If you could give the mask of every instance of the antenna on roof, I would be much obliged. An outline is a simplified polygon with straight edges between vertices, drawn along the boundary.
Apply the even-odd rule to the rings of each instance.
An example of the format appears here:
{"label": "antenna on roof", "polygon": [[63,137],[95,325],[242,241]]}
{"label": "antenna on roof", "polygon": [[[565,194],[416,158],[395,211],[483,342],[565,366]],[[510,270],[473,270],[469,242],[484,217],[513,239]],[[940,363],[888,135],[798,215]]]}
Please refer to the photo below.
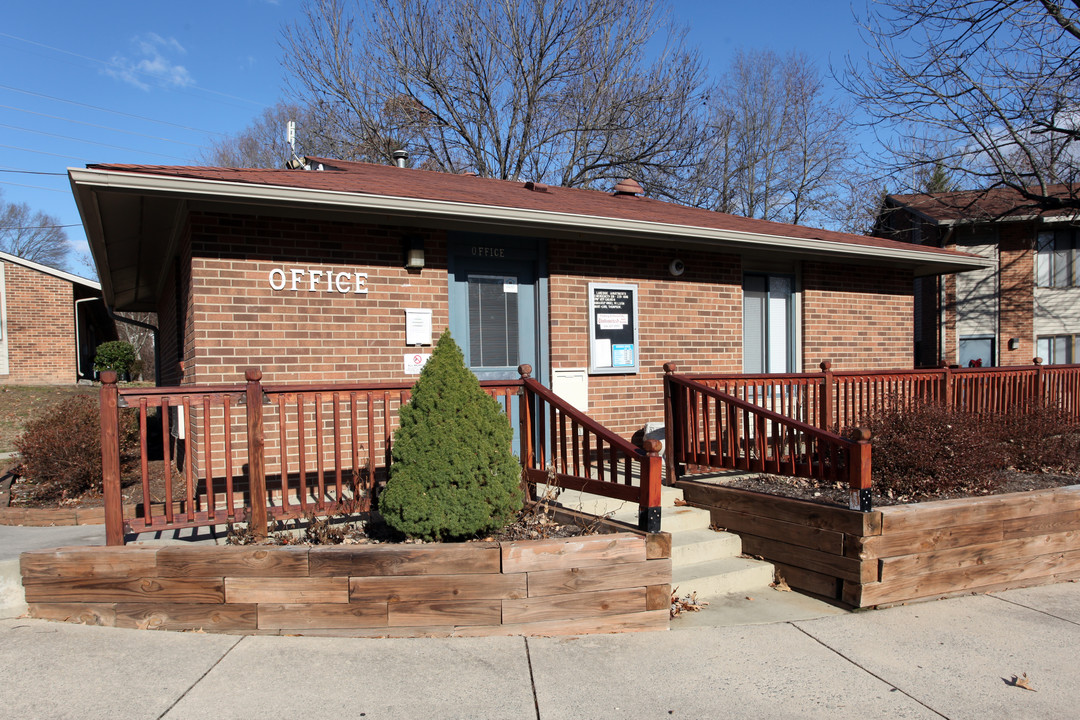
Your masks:
{"label": "antenna on roof", "polygon": [[296,122],[290,119],[287,123],[286,139],[290,149],[291,158],[286,164],[287,169],[296,169],[301,168],[308,169],[305,163],[296,155]]}

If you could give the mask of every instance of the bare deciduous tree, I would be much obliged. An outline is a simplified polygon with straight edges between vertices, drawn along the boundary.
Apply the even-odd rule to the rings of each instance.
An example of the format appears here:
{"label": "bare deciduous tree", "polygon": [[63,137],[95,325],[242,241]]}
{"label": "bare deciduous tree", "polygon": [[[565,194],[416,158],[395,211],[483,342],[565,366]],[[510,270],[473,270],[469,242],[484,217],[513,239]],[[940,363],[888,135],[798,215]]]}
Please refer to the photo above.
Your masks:
{"label": "bare deciduous tree", "polygon": [[320,111],[337,119],[337,128],[364,159],[389,162],[393,151],[407,146],[416,165],[451,172],[473,171],[483,176],[507,179],[533,179],[566,186],[597,186],[632,175],[653,195],[670,196],[696,171],[701,138],[702,69],[697,53],[685,47],[683,33],[672,24],[661,0],[643,0],[630,9],[620,0],[501,0],[373,0],[367,4],[337,0],[310,0],[301,21],[287,28],[283,44],[294,93],[310,99]]}
{"label": "bare deciduous tree", "polygon": [[[139,360],[139,364],[137,368],[139,377],[146,381],[155,381],[155,359],[154,332],[150,328],[124,322],[117,322],[116,327],[119,339],[130,343],[134,349]],[[157,326],[157,314],[150,312],[122,312],[116,314],[121,317],[134,320],[144,325]]]}
{"label": "bare deciduous tree", "polygon": [[729,69],[716,88],[710,103],[707,177],[712,184],[708,206],[724,212],[800,224],[815,223],[835,226],[843,222],[839,208],[847,194],[844,180],[852,175],[854,151],[842,109],[826,98],[820,74],[807,58],[795,53],[782,57],[770,51],[737,52]]}
{"label": "bare deciduous tree", "polygon": [[1074,142],[1080,138],[1080,106],[1077,102],[1077,89],[1080,85],[1080,3],[1045,0],[884,0],[862,20],[871,53],[864,68],[849,60],[843,81],[887,137],[901,177],[918,177],[911,168],[940,166],[942,171],[961,185],[981,188],[1012,187],[1036,207],[1080,207],[1078,194],[1049,186],[1080,180],[1080,160]]}
{"label": "bare deciduous tree", "polygon": [[41,211],[35,212],[25,203],[9,203],[0,201],[0,250],[35,262],[62,269],[68,257],[69,247],[66,233],[57,219]]}
{"label": "bare deciduous tree", "polygon": [[197,158],[200,163],[213,166],[232,167],[283,168],[292,157],[292,149],[287,141],[287,125],[290,120],[296,123],[296,152],[298,156],[309,155],[349,160],[369,160],[371,156],[347,141],[349,136],[339,125],[336,116],[326,108],[294,102],[278,101],[275,105],[268,107],[245,129],[216,141]]}

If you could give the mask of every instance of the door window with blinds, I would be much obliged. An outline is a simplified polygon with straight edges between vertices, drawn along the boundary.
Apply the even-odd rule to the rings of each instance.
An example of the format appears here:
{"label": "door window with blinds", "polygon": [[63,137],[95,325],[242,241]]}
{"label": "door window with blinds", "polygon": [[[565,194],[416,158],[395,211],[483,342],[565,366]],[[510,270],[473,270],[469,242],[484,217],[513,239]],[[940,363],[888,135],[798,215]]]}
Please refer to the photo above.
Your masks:
{"label": "door window with blinds", "polygon": [[470,365],[475,368],[498,368],[510,366],[516,367],[519,363],[519,306],[518,279],[514,276],[484,275],[469,274],[467,279],[468,295]]}
{"label": "door window with blinds", "polygon": [[780,373],[793,372],[794,362],[794,278],[787,275],[745,274],[743,285],[743,372],[748,373]]}

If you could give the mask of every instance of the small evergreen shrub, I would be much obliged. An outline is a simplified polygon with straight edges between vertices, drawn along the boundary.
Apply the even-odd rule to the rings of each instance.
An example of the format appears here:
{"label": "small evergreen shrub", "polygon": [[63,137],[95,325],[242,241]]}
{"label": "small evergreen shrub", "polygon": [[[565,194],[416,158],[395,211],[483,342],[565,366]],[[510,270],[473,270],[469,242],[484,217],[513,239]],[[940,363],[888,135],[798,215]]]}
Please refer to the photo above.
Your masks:
{"label": "small evergreen shrub", "polygon": [[97,347],[94,363],[95,370],[99,372],[107,370],[114,370],[121,376],[128,376],[138,359],[137,353],[129,342],[116,340],[103,343]]}
{"label": "small evergreen shrub", "polygon": [[1006,465],[1006,454],[995,432],[979,423],[976,419],[935,404],[925,404],[906,407],[896,404],[870,415],[865,421],[872,433],[872,470],[874,486],[881,492],[896,497],[918,497],[937,492],[986,493],[1000,477]]}
{"label": "small evergreen shrub", "polygon": [[379,500],[379,510],[389,526],[411,537],[433,540],[463,538],[502,528],[523,505],[519,482],[522,467],[511,451],[512,430],[499,403],[482,390],[476,377],[465,367],[463,355],[448,331],[443,333],[414,387],[410,402],[400,409],[400,428],[395,432],[389,480]]}
{"label": "small evergreen shrub", "polygon": [[[21,465],[18,473],[30,491],[26,499],[35,502],[61,500],[80,496],[89,491],[102,492],[101,437],[98,399],[88,395],[79,395],[68,398],[48,408],[37,418],[28,423],[23,433],[15,443],[21,458]],[[135,411],[122,410],[120,414],[120,446],[122,463],[139,455],[139,431]]]}

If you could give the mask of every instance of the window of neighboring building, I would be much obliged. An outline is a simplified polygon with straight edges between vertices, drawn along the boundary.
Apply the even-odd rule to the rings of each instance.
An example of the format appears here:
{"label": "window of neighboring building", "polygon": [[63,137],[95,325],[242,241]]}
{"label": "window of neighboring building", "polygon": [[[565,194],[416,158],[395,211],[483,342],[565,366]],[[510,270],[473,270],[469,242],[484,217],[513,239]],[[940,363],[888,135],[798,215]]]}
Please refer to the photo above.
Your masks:
{"label": "window of neighboring building", "polygon": [[743,371],[747,373],[784,373],[793,371],[795,346],[794,337],[794,277],[786,275],[745,274],[743,287]]}
{"label": "window of neighboring building", "polygon": [[993,336],[964,336],[959,338],[958,359],[960,367],[988,367],[996,365],[995,350],[995,340]]}
{"label": "window of neighboring building", "polygon": [[1080,335],[1057,335],[1053,336],[1040,336],[1037,340],[1037,356],[1042,358],[1044,364],[1070,364],[1076,362],[1078,357],[1078,342],[1080,342]]}
{"label": "window of neighboring building", "polygon": [[1080,286],[1080,264],[1076,260],[1078,244],[1077,233],[1072,229],[1040,232],[1037,239],[1036,281],[1039,287],[1073,287]]}

